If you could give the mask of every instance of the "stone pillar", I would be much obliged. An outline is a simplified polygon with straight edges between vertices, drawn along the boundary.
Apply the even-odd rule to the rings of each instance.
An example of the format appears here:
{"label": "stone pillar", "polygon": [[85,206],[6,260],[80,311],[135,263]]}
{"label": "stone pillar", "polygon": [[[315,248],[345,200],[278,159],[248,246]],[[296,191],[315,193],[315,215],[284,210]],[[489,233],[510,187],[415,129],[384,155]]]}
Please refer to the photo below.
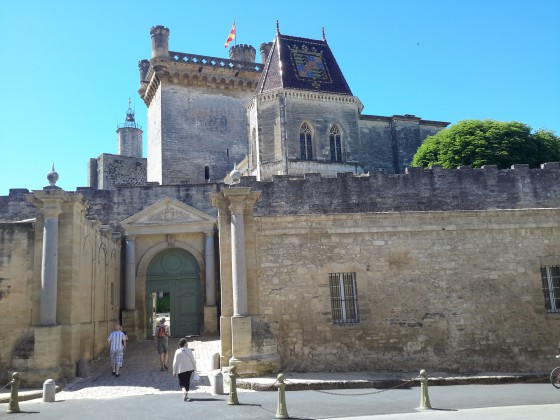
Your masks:
{"label": "stone pillar", "polygon": [[215,274],[215,266],[214,243],[214,231],[205,232],[205,260],[206,282],[206,306],[216,306]]}
{"label": "stone pillar", "polygon": [[126,261],[125,302],[125,310],[135,310],[136,273],[136,252],[135,237],[131,236],[127,236],[126,241]]}
{"label": "stone pillar", "polygon": [[42,258],[41,281],[40,318],[39,324],[43,326],[56,325],[57,301],[58,252],[58,217],[62,211],[60,201],[49,201],[44,204],[43,210],[44,218],[43,239]]}
{"label": "stone pillar", "polygon": [[205,268],[206,276],[205,280],[206,288],[206,303],[204,307],[204,331],[208,333],[216,333],[218,329],[218,313],[216,303],[215,271],[214,235],[214,231],[205,232]]}
{"label": "stone pillar", "polygon": [[243,214],[245,206],[245,202],[230,202],[229,208],[231,212],[232,270],[233,300],[233,316],[244,316],[248,315],[247,287],[247,279],[245,253],[244,219]]}

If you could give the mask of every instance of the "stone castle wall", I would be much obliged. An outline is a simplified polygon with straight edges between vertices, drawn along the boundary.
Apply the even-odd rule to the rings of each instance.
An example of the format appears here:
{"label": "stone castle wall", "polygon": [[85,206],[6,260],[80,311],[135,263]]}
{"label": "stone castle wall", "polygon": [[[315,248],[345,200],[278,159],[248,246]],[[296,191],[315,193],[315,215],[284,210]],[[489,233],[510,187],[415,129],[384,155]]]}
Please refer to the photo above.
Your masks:
{"label": "stone castle wall", "polygon": [[164,186],[154,185],[132,186],[122,186],[109,191],[81,187],[77,189],[88,201],[87,218],[98,220],[104,225],[117,225],[122,221],[161,199],[168,197],[174,198],[211,215],[216,217],[217,211],[210,204],[209,193],[218,191],[224,184],[204,183],[189,185],[170,185]]}
{"label": "stone castle wall", "polygon": [[0,377],[6,378],[10,369],[22,372],[22,382],[29,384],[40,384],[48,377],[59,380],[59,373],[68,379],[76,376],[76,364],[81,359],[91,360],[106,350],[106,339],[120,315],[121,266],[121,239],[101,227],[99,223],[85,218],[84,203],[79,195],[58,190],[53,191],[60,196],[61,213],[58,217],[58,252],[56,326],[40,326],[41,276],[44,222],[40,201],[36,200],[36,194],[15,194],[3,200],[0,210],[3,218],[21,219],[18,209],[22,210],[32,221],[0,223],[0,299],[5,312],[0,327]]}
{"label": "stone castle wall", "polygon": [[[7,378],[7,371],[11,367],[16,345],[25,341],[28,334],[28,329],[32,324],[31,319],[35,310],[32,305],[33,299],[32,287],[34,258],[34,247],[35,239],[33,222],[23,223],[0,223],[0,308],[2,308],[0,319],[0,377],[3,379]],[[26,355],[23,347],[22,356]]]}
{"label": "stone castle wall", "polygon": [[116,155],[104,153],[96,159],[90,159],[89,172],[88,178],[90,181],[88,186],[99,189],[110,189],[120,185],[145,185],[147,178],[147,160],[143,158],[132,157],[120,155]]}
{"label": "stone castle wall", "polygon": [[[529,209],[524,210],[507,210],[317,215],[256,216],[255,220],[256,256],[247,266],[256,265],[259,314],[268,324],[277,340],[283,368],[288,371],[366,370],[417,371],[422,368],[432,371],[469,372],[498,371],[548,371],[560,334],[559,315],[545,312],[540,273],[540,265],[560,262],[560,209]],[[329,273],[356,273],[359,322],[354,324],[332,324],[329,286]]]}
{"label": "stone castle wall", "polygon": [[29,194],[29,190],[21,188],[22,189],[10,189],[8,196],[0,196],[0,222],[9,222],[26,220],[35,218],[36,209],[26,198]]}
{"label": "stone castle wall", "polygon": [[407,173],[398,175],[375,173],[357,176],[350,174],[340,174],[335,178],[323,178],[315,174],[307,174],[304,179],[295,179],[288,176],[275,176],[271,182],[257,182],[254,177],[243,177],[239,186],[248,187],[261,192],[261,197],[255,208],[256,215],[354,213],[379,212],[446,211],[500,209],[545,208],[560,207],[560,163],[546,163],[539,169],[529,169],[527,165],[514,165],[514,169],[498,170],[494,165],[480,169],[464,168],[453,170],[445,170],[437,167],[427,170],[420,168],[408,168]]}

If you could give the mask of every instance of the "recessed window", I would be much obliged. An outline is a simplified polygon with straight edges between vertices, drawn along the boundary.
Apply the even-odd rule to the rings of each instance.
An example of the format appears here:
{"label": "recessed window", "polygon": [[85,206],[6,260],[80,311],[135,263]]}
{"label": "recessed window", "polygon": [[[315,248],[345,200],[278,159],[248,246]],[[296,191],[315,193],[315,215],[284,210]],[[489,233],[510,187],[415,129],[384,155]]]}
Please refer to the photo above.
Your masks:
{"label": "recessed window", "polygon": [[209,166],[205,166],[204,168],[204,172],[205,180],[209,180],[210,178]]}
{"label": "recessed window", "polygon": [[341,130],[337,125],[333,125],[330,130],[329,134],[330,146],[330,156],[332,162],[342,162],[341,134]]}
{"label": "recessed window", "polygon": [[300,128],[300,148],[301,160],[312,160],[312,132],[310,127],[305,121]]}
{"label": "recessed window", "polygon": [[560,312],[560,267],[556,266],[541,266],[541,271],[542,287],[544,295],[545,305],[547,312]]}
{"label": "recessed window", "polygon": [[358,313],[356,279],[356,273],[329,273],[329,280],[331,304],[332,321],[336,324],[355,323],[359,322]]}

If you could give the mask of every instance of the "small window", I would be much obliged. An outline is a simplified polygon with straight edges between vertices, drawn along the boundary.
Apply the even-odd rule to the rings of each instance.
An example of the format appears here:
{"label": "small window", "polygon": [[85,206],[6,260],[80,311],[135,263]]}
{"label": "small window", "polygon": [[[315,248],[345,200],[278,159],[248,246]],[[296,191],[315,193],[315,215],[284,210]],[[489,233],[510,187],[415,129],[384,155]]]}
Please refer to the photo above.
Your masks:
{"label": "small window", "polygon": [[210,179],[209,166],[205,166],[204,168],[204,172],[205,180],[209,180]]}
{"label": "small window", "polygon": [[110,304],[113,305],[114,305],[115,297],[115,291],[114,282],[111,282],[110,293]]}
{"label": "small window", "polygon": [[330,273],[329,278],[331,305],[332,321],[336,324],[356,323],[359,322],[358,315],[356,277],[355,273]]}
{"label": "small window", "polygon": [[342,162],[341,134],[341,131],[339,127],[335,125],[333,125],[330,130],[329,134],[330,144],[330,156],[332,162]]}
{"label": "small window", "polygon": [[301,160],[312,160],[312,133],[311,129],[308,124],[304,122],[300,128],[300,150]]}
{"label": "small window", "polygon": [[541,269],[542,286],[544,295],[545,307],[547,311],[556,313],[560,312],[560,267],[556,266],[542,266]]}

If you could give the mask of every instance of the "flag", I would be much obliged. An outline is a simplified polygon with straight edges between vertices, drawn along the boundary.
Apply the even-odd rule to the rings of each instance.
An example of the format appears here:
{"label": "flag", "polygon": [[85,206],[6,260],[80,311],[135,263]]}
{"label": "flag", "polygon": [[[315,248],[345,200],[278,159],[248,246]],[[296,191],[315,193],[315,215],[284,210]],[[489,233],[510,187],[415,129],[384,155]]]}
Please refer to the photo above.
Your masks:
{"label": "flag", "polygon": [[230,43],[235,37],[235,31],[236,33],[235,24],[235,20],[234,22],[231,29],[230,33],[225,43],[224,48],[227,48]]}

